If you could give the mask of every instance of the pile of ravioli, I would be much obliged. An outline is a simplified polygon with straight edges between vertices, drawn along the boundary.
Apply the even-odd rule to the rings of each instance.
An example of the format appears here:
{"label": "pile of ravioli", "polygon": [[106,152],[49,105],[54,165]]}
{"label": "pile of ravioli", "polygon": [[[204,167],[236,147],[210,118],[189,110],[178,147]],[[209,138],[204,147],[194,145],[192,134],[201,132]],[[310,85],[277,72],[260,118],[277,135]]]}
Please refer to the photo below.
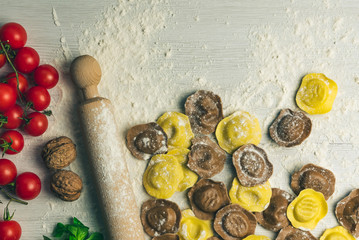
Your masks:
{"label": "pile of ravioli", "polygon": [[[141,221],[146,233],[155,240],[213,240],[217,239],[232,240],[242,239],[251,240],[269,240],[266,236],[254,235],[257,223],[268,229],[278,233],[276,240],[317,239],[308,231],[314,229],[320,220],[327,214],[328,208],[326,200],[333,194],[335,185],[335,175],[329,170],[309,163],[291,175],[291,187],[296,197],[285,191],[271,186],[269,180],[273,172],[273,167],[264,149],[259,147],[262,135],[258,119],[248,112],[238,111],[224,118],[220,97],[211,91],[199,90],[188,97],[185,103],[185,114],[177,112],[166,112],[154,122],[134,126],[127,133],[127,146],[133,156],[141,160],[150,160],[143,176],[143,187],[152,198],[143,203],[141,210]],[[337,86],[334,81],[319,73],[305,75],[297,92],[296,99],[297,105],[302,111],[294,111],[290,109],[282,109],[269,128],[270,137],[280,146],[289,147],[300,145],[310,135],[312,124],[310,119],[304,112],[311,114],[323,114],[331,111],[337,92]],[[337,204],[335,213],[340,226],[325,231],[319,240],[349,240],[359,237],[359,189],[355,189]],[[229,153],[236,173],[229,192],[223,182],[215,181],[211,178],[222,171]],[[175,192],[186,192],[191,208],[181,211],[176,203],[168,200]]]}

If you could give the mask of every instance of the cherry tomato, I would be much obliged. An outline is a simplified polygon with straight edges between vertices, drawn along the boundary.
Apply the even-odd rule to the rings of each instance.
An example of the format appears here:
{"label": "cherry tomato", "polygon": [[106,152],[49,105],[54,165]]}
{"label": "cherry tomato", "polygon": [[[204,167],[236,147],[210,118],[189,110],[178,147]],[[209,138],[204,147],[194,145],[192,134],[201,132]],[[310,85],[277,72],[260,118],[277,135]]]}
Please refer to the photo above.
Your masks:
{"label": "cherry tomato", "polygon": [[0,68],[4,66],[6,62],[6,58],[5,54],[0,54]]}
{"label": "cherry tomato", "polygon": [[[25,76],[19,73],[18,72],[19,84],[19,89],[21,93],[24,93],[28,88],[28,82]],[[17,87],[18,83],[17,81],[15,72],[8,74],[5,78],[7,79],[7,83],[11,86],[16,89],[16,93],[17,91]]]}
{"label": "cherry tomato", "polygon": [[45,65],[41,65],[37,68],[36,69],[34,73],[34,79],[36,84],[40,86],[42,86],[48,89],[50,89],[54,87],[58,83],[59,77],[58,71],[52,66],[48,64],[43,64]]}
{"label": "cherry tomato", "polygon": [[22,232],[21,225],[20,227],[19,223],[13,220],[1,220],[0,223],[0,240],[19,240],[21,236]]}
{"label": "cherry tomato", "polygon": [[22,150],[24,146],[24,139],[22,135],[22,134],[17,131],[13,130],[9,130],[5,132],[0,136],[0,148],[3,152],[4,150],[6,154],[16,154],[22,151]]}
{"label": "cherry tomato", "polygon": [[40,60],[39,54],[36,51],[36,50],[30,47],[22,47],[17,53],[14,60],[14,63],[17,70],[23,73],[30,73],[36,69],[39,64]]}
{"label": "cherry tomato", "polygon": [[14,181],[17,175],[17,169],[14,163],[11,161],[7,159],[0,159],[0,186],[4,186]]}
{"label": "cherry tomato", "polygon": [[38,112],[32,112],[25,118],[29,119],[29,122],[25,125],[24,130],[29,134],[33,136],[39,136],[41,135],[47,130],[48,126],[48,121],[47,117],[43,114]]}
{"label": "cherry tomato", "polygon": [[8,41],[8,43],[11,47],[13,49],[18,49],[24,47],[26,43],[27,39],[27,34],[25,30],[20,24],[12,22],[8,23],[7,23],[0,28],[0,40],[5,42]]}
{"label": "cherry tomato", "polygon": [[10,129],[15,129],[20,127],[23,121],[22,119],[24,112],[23,108],[20,106],[16,104],[14,106],[2,114],[5,117],[7,117],[7,124],[6,122],[3,126],[3,128]]}
{"label": "cherry tomato", "polygon": [[9,85],[4,83],[0,83],[0,112],[2,112],[6,111],[15,105],[16,101],[16,91]]}
{"label": "cherry tomato", "polygon": [[51,100],[50,95],[47,90],[47,89],[41,86],[35,86],[31,88],[30,88],[26,94],[26,97],[27,101],[32,103],[32,108],[38,111],[41,111],[46,109],[49,105]]}
{"label": "cherry tomato", "polygon": [[21,174],[16,178],[15,187],[15,189],[16,195],[20,198],[24,200],[31,200],[35,198],[40,194],[41,190],[41,181],[39,177],[35,174],[31,172],[25,172]]}

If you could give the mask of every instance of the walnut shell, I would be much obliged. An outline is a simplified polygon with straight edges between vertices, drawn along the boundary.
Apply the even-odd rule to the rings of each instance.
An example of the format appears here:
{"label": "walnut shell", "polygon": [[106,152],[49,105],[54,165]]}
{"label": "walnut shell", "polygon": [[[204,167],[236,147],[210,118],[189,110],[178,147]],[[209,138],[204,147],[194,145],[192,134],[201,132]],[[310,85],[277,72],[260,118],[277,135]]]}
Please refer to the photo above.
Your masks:
{"label": "walnut shell", "polygon": [[75,173],[69,170],[59,170],[52,175],[50,189],[61,199],[65,201],[74,201],[78,199],[80,197],[83,185],[82,182],[81,178]]}
{"label": "walnut shell", "polygon": [[41,154],[43,160],[48,168],[53,169],[61,169],[70,165],[76,158],[77,153],[76,152],[76,146],[72,141],[70,138],[63,136],[49,141],[44,147]]}

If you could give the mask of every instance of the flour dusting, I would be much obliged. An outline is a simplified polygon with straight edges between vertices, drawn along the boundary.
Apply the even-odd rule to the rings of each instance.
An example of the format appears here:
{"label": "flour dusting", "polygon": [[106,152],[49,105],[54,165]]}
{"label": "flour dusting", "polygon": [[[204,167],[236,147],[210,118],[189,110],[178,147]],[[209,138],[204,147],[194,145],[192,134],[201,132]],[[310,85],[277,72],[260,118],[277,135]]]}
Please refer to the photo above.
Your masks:
{"label": "flour dusting", "polygon": [[[260,10],[248,3],[251,13],[254,17],[243,20],[241,16],[240,5],[230,6],[240,10],[225,13],[229,16],[219,16],[214,13],[208,14],[205,3],[189,0],[176,2],[171,0],[147,0],[139,2],[135,1],[119,0],[117,4],[107,7],[91,28],[83,29],[79,40],[80,53],[93,55],[100,63],[103,73],[102,81],[99,87],[102,96],[110,99],[115,107],[115,118],[120,129],[122,150],[129,166],[138,205],[149,198],[142,187],[142,177],[147,163],[134,159],[125,146],[125,135],[128,129],[134,125],[154,121],[165,112],[172,111],[183,112],[184,99],[197,90],[202,89],[213,91],[221,97],[225,117],[239,110],[248,112],[259,118],[263,138],[260,145],[268,154],[269,160],[273,163],[274,172],[270,180],[272,186],[291,192],[289,185],[290,175],[307,163],[313,163],[333,170],[337,180],[336,191],[328,203],[330,207],[328,215],[319,223],[313,234],[318,237],[326,228],[337,225],[333,210],[334,204],[356,185],[358,168],[351,168],[352,163],[359,159],[357,128],[356,124],[359,120],[359,100],[357,92],[359,88],[359,79],[355,64],[359,58],[359,29],[357,25],[357,15],[342,0],[296,1],[279,1],[275,3],[276,12],[257,14]],[[299,146],[291,148],[278,147],[268,136],[268,127],[282,108],[298,110],[294,100],[302,77],[311,72],[323,73],[338,84],[338,95],[332,111],[325,115],[310,115],[313,125],[312,132],[308,139]],[[224,171],[213,179],[223,181],[229,186],[234,176],[233,167],[228,160]],[[177,193],[170,199],[177,202],[183,210],[189,207],[184,193]],[[228,7],[222,0],[212,4],[222,11]],[[275,235],[258,227],[257,234]],[[64,44],[63,51],[66,58],[71,58]],[[178,6],[188,9],[186,13],[178,11]],[[238,19],[246,21],[243,25]]]}

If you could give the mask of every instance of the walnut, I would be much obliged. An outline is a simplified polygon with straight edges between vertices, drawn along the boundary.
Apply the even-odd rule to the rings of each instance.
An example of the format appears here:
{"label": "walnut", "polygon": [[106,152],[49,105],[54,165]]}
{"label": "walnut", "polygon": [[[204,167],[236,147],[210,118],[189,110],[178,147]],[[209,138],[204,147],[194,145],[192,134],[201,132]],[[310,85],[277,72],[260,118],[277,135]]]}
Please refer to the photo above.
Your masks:
{"label": "walnut", "polygon": [[63,136],[58,138],[57,138],[50,141],[45,145],[41,154],[42,158],[48,168],[55,169],[61,169],[71,164],[76,158],[76,146],[72,141],[70,138]]}
{"label": "walnut", "polygon": [[59,170],[52,175],[50,189],[61,199],[65,201],[74,201],[78,199],[80,197],[83,185],[82,182],[81,178],[75,173],[69,170]]}

